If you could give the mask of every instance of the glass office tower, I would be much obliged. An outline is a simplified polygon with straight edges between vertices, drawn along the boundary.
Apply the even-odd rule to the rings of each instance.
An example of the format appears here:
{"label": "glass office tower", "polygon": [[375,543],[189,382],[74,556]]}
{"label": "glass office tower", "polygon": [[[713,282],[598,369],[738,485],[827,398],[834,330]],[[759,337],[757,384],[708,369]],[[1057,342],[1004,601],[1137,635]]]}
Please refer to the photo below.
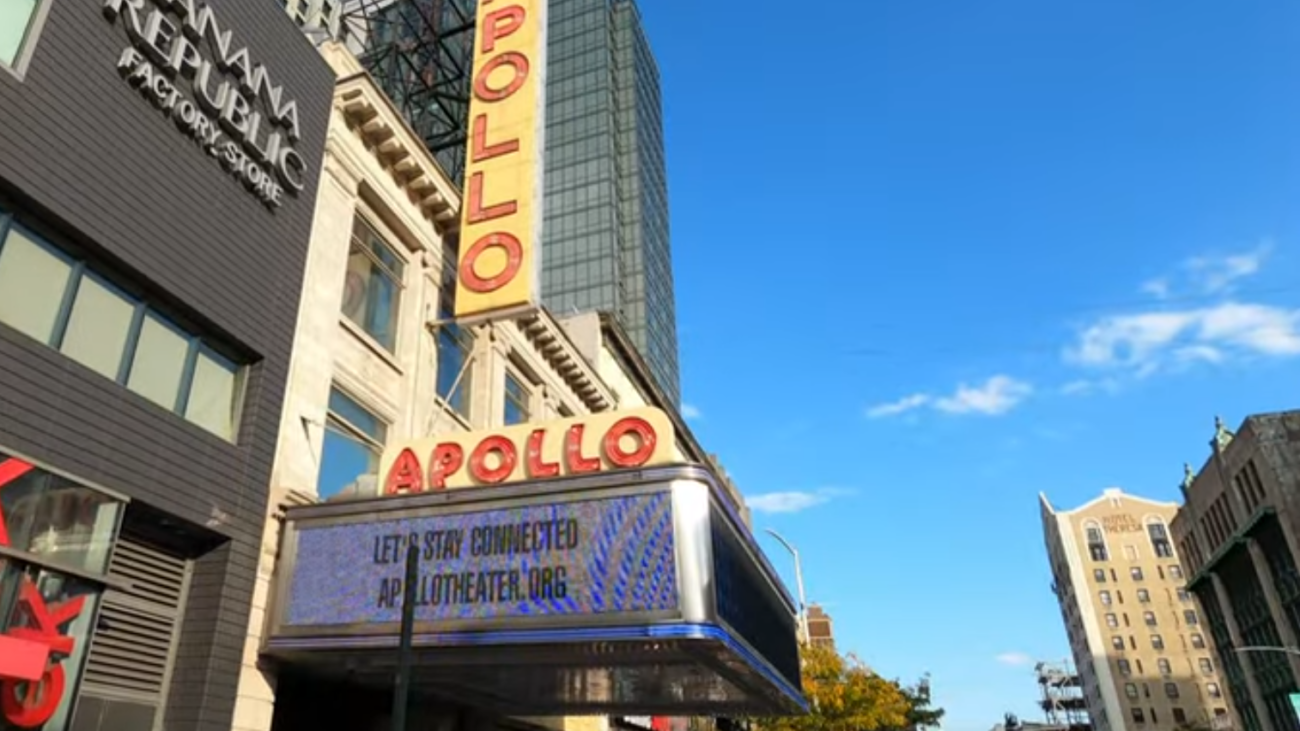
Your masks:
{"label": "glass office tower", "polygon": [[[612,313],[638,347],[663,390],[675,404],[680,402],[675,303],[671,260],[660,90],[657,67],[633,0],[549,0],[546,159],[546,197],[542,255],[543,302],[556,316],[594,310]],[[345,4],[339,31],[458,184],[462,182],[475,0],[351,0]]]}
{"label": "glass office tower", "polygon": [[668,211],[659,76],[633,0],[551,0],[549,11],[546,165],[546,207],[544,227],[542,281],[544,302],[557,315],[593,310],[611,312],[633,339],[661,386],[674,403],[680,403],[675,304],[668,223]]}

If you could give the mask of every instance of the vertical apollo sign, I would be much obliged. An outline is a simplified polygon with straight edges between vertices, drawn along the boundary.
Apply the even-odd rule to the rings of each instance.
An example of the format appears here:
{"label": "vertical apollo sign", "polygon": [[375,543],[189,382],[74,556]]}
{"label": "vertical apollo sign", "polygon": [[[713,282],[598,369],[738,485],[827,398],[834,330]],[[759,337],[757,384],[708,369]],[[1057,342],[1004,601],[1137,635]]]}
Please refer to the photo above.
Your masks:
{"label": "vertical apollo sign", "polygon": [[479,0],[477,11],[470,118],[455,312],[459,317],[536,304],[538,293],[544,159],[546,22],[546,0]]}

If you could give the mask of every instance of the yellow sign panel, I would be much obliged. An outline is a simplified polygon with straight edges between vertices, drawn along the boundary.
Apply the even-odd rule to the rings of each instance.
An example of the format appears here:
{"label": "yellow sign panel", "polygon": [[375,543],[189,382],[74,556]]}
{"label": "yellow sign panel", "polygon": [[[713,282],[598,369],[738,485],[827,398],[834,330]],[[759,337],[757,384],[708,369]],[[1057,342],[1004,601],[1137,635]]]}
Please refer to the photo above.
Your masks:
{"label": "yellow sign panel", "polygon": [[642,408],[602,413],[535,424],[525,424],[488,431],[447,434],[390,446],[381,457],[380,473],[384,495],[411,494],[434,490],[481,486],[665,464],[674,460],[676,435],[668,415],[656,408]]}
{"label": "yellow sign panel", "polygon": [[538,294],[540,237],[542,216],[546,0],[482,0],[478,3],[467,153],[455,309],[457,317],[534,304]]}

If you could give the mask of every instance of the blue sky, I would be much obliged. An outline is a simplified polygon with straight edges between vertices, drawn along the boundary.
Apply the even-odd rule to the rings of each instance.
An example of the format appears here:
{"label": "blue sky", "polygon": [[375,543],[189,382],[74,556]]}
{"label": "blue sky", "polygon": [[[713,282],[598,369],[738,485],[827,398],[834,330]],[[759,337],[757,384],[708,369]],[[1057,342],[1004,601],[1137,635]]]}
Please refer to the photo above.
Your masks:
{"label": "blue sky", "polygon": [[645,0],[641,7],[663,75],[684,391],[698,434],[723,460],[758,509],[756,528],[777,528],[802,549],[810,598],[829,606],[841,642],[886,674],[912,678],[929,669],[954,731],[985,731],[1009,710],[1039,720],[1029,658],[1061,659],[1068,650],[1050,587],[1035,500],[1041,490],[1061,507],[1075,507],[1109,485],[1158,499],[1175,499],[1183,462],[1205,459],[1215,413],[1235,424],[1248,413],[1300,406],[1300,7],[1282,0],[845,0],[821,2]]}

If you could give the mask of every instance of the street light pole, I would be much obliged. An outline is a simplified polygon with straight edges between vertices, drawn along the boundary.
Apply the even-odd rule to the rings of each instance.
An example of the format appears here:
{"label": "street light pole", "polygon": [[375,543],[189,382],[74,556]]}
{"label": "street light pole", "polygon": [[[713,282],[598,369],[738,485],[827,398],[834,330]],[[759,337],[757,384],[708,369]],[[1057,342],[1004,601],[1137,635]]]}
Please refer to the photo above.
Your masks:
{"label": "street light pole", "polygon": [[799,553],[794,546],[774,530],[770,529],[764,529],[767,533],[777,540],[793,557],[799,605],[799,627],[802,641],[807,644],[811,640],[808,626],[807,607]]}

